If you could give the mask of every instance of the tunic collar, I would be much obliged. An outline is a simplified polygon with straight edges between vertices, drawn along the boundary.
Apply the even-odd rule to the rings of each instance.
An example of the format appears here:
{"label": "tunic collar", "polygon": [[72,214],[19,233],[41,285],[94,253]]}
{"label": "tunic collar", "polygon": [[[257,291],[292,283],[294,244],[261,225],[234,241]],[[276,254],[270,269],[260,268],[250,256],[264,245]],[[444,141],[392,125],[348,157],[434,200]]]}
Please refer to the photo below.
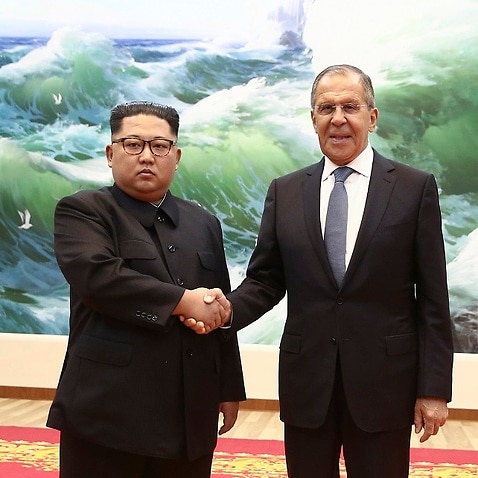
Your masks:
{"label": "tunic collar", "polygon": [[152,227],[159,215],[167,216],[175,228],[177,226],[179,218],[179,210],[174,196],[168,191],[160,207],[155,206],[148,202],[138,200],[130,196],[123,191],[115,184],[110,187],[110,191],[118,204],[130,213],[145,227]]}

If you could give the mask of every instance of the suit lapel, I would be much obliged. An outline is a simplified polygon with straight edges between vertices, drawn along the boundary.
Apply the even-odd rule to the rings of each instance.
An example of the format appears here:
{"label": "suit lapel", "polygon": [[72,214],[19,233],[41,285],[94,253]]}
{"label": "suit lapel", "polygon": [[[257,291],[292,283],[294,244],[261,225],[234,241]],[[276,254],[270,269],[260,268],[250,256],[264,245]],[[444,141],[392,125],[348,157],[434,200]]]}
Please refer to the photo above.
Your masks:
{"label": "suit lapel", "polygon": [[358,267],[382,219],[386,209],[395,184],[396,178],[392,173],[395,168],[392,163],[374,151],[374,157],[368,193],[362,221],[352,256],[344,278],[344,284],[348,281]]}
{"label": "suit lapel", "polygon": [[306,171],[306,176],[303,182],[303,198],[305,222],[308,234],[322,266],[329,276],[331,281],[335,284],[333,274],[327,256],[320,221],[320,195],[322,174],[324,166],[324,158],[319,162]]}

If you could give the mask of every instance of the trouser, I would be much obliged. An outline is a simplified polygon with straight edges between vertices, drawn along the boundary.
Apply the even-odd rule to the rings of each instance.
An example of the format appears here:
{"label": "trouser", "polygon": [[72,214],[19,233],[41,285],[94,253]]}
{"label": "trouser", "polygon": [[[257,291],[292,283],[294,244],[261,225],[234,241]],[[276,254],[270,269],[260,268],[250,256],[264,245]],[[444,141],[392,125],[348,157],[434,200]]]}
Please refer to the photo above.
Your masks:
{"label": "trouser", "polygon": [[211,473],[212,453],[193,461],[179,460],[171,460],[145,456],[119,451],[91,443],[66,432],[62,432],[60,440],[60,478],[188,478],[210,478]]}
{"label": "trouser", "polygon": [[289,478],[340,478],[339,461],[342,450],[348,478],[408,478],[409,468],[411,425],[402,429],[373,433],[369,433],[362,430],[355,425],[348,408],[343,388],[340,372],[337,372],[333,394],[325,423],[317,429],[309,429],[285,425],[285,448],[288,474]]}

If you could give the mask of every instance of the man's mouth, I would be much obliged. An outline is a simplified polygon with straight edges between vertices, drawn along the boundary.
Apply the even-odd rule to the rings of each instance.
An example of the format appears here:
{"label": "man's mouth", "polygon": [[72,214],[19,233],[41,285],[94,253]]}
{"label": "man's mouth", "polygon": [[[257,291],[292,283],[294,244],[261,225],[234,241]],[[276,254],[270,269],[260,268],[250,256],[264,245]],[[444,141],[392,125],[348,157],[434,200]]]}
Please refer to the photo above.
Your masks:
{"label": "man's mouth", "polygon": [[142,169],[139,173],[139,175],[154,175],[154,174],[151,170],[147,169]]}
{"label": "man's mouth", "polygon": [[350,137],[349,135],[330,135],[330,139],[334,142],[341,143],[339,142],[343,142],[351,138]]}

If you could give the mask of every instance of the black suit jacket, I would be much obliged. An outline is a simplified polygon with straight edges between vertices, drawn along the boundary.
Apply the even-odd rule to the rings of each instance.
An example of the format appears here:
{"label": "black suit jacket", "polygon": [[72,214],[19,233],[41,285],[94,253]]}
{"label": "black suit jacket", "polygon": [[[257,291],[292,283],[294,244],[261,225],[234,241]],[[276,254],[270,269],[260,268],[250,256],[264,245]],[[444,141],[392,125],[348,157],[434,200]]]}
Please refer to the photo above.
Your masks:
{"label": "black suit jacket", "polygon": [[337,288],[327,257],[319,219],[319,198],[324,161],[272,181],[266,199],[257,245],[252,255],[244,282],[229,296],[234,308],[233,331],[245,327],[273,306],[287,293],[288,308],[284,331],[280,342],[279,383],[281,418],[289,424],[302,427],[319,427],[324,421],[332,392],[337,360],[339,355],[344,388],[351,413],[358,426],[369,432],[405,427],[413,422],[414,403],[418,395],[451,399],[451,373],[453,356],[446,276],[446,266],[436,183],[432,175],[386,159],[374,152],[372,172],[363,218],[353,253],[341,288]]}
{"label": "black suit jacket", "polygon": [[245,400],[237,338],[227,341],[219,331],[201,337],[183,325],[171,313],[182,296],[184,288],[219,287],[228,292],[230,286],[224,253],[221,228],[217,219],[196,204],[168,195],[158,211],[149,204],[134,200],[115,186],[97,191],[84,191],[60,200],[55,213],[55,250],[60,267],[70,285],[71,295],[70,335],[64,366],[48,420],[48,426],[71,432],[98,444],[138,454],[163,457],[194,459],[212,451],[216,445],[219,402]]}

